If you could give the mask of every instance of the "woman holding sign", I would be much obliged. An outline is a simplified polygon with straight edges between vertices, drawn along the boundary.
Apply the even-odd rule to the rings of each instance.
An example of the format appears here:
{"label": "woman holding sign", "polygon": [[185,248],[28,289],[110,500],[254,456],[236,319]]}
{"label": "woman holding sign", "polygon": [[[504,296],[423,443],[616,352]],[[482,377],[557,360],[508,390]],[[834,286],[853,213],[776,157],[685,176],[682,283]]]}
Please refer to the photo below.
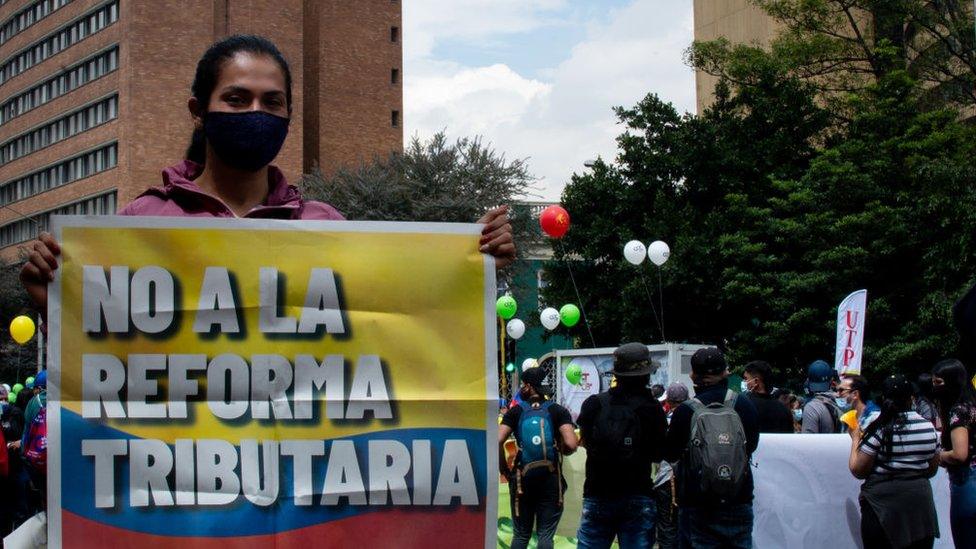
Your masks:
{"label": "woman holding sign", "polygon": [[[213,44],[198,62],[188,107],[194,126],[194,132],[184,161],[163,171],[163,185],[148,190],[120,211],[119,215],[268,218],[300,220],[343,220],[343,216],[331,205],[303,199],[299,189],[287,183],[281,171],[271,163],[278,154],[287,136],[292,106],[292,80],[288,64],[276,46],[266,39],[251,35],[234,35]],[[50,234],[44,232],[31,245],[31,253],[21,272],[21,280],[39,310],[46,314],[47,283],[53,279],[61,248]],[[506,205],[487,212],[478,222],[483,224],[480,251],[494,256],[500,268],[514,261],[515,249]]]}

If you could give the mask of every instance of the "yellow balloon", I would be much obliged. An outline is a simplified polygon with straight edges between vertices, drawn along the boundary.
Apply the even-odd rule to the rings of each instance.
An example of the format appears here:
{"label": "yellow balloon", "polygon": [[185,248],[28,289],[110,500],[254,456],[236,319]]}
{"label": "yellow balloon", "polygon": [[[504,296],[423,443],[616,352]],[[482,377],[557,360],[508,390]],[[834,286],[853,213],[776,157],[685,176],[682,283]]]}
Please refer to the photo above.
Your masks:
{"label": "yellow balloon", "polygon": [[10,330],[11,335],[18,344],[23,345],[30,341],[35,333],[35,326],[34,322],[30,317],[23,315],[16,317],[11,321]]}

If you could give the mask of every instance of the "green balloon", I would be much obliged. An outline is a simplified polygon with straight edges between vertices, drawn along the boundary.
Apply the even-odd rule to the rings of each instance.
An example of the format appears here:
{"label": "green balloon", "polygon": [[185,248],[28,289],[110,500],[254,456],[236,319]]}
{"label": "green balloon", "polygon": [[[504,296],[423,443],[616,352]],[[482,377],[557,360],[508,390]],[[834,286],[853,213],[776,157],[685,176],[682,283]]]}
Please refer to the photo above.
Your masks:
{"label": "green balloon", "polygon": [[496,302],[496,309],[498,316],[505,320],[509,320],[515,316],[517,309],[517,304],[515,299],[510,295],[505,295],[498,298]]}
{"label": "green balloon", "polygon": [[579,322],[581,315],[580,310],[576,305],[570,304],[566,304],[561,307],[559,312],[561,323],[567,327],[573,327]]}
{"label": "green balloon", "polygon": [[566,378],[569,383],[573,385],[579,385],[582,379],[582,372],[581,367],[577,364],[571,364],[567,369],[565,373]]}
{"label": "green balloon", "polygon": [[23,388],[24,390],[24,385],[19,383],[16,383],[11,389],[11,390],[14,394],[19,393]]}
{"label": "green balloon", "polygon": [[510,372],[508,373],[514,372],[515,368],[515,367],[514,363],[508,363],[506,366],[506,372]]}
{"label": "green balloon", "polygon": [[33,384],[35,380],[36,379],[32,376],[31,376],[27,378],[26,377],[25,384]]}
{"label": "green balloon", "polygon": [[12,392],[8,394],[8,402],[12,404],[16,402],[17,398],[17,393],[13,392]]}

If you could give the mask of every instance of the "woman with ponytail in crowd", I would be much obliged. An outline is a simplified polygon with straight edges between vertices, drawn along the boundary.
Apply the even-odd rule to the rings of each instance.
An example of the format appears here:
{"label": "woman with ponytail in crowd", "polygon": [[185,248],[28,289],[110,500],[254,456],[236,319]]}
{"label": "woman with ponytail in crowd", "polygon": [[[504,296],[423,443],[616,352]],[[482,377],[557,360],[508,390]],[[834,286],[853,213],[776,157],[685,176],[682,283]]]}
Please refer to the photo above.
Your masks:
{"label": "woman with ponytail in crowd", "polygon": [[[151,188],[117,213],[121,215],[242,218],[267,218],[301,220],[343,220],[343,216],[329,204],[304,200],[299,189],[287,183],[282,172],[272,164],[287,137],[292,109],[292,80],[288,63],[275,45],[265,38],[251,35],[233,35],[213,44],[199,60],[187,105],[194,129],[185,160],[163,170],[161,186]],[[31,244],[31,253],[21,272],[21,280],[41,314],[46,314],[47,286],[58,266],[59,245],[50,234],[44,233]],[[478,222],[484,225],[480,242],[480,251],[494,256],[499,268],[514,261],[515,249],[506,206],[501,206],[486,213]]]}
{"label": "woman with ponytail in crowd", "polygon": [[950,481],[950,523],[956,549],[976,549],[976,392],[964,365],[958,360],[950,359],[939,362],[932,371],[933,397],[943,426],[942,437],[941,465],[946,467]]}
{"label": "woman with ponytail in crowd", "polygon": [[849,468],[856,478],[864,480],[859,498],[861,510],[861,537],[865,549],[931,549],[939,533],[937,516],[929,479],[937,472],[939,464],[938,435],[931,423],[913,410],[913,384],[901,374],[886,378],[882,386],[879,415],[862,433],[859,429],[851,431],[852,442]]}

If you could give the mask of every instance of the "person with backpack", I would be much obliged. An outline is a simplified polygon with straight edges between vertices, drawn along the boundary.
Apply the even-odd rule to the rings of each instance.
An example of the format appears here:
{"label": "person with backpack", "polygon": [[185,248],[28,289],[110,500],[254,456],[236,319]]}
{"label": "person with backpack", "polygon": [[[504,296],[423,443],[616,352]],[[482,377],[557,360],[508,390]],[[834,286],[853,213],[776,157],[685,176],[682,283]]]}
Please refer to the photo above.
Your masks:
{"label": "person with backpack", "polygon": [[804,387],[809,397],[803,408],[802,414],[801,433],[810,434],[841,433],[841,425],[840,416],[849,409],[846,399],[840,397],[833,391],[836,384],[837,377],[833,368],[823,360],[816,360],[809,365],[807,378]]}
{"label": "person with backpack", "polygon": [[545,399],[542,385],[547,373],[541,367],[527,369],[522,375],[520,393],[523,400],[506,412],[499,428],[499,448],[502,455],[504,445],[510,435],[514,435],[518,448],[513,471],[508,469],[505,459],[500,460],[503,475],[508,479],[511,509],[514,530],[511,549],[527,548],[535,524],[538,538],[537,547],[541,549],[552,548],[556,529],[563,511],[563,496],[566,486],[561,469],[561,454],[570,455],[577,449],[577,439],[570,412],[561,405]]}
{"label": "person with backpack", "polygon": [[679,548],[715,547],[747,549],[752,547],[753,508],[753,480],[749,459],[758,446],[760,433],[756,408],[748,398],[741,398],[728,388],[729,369],[723,354],[718,348],[704,348],[695,352],[691,359],[691,378],[697,395],[677,408],[672,417],[665,445],[665,459],[674,463],[677,493]]}
{"label": "person with backpack", "polygon": [[47,371],[43,370],[35,377],[34,390],[38,392],[28,403],[25,413],[25,426],[21,441],[21,455],[23,459],[23,465],[21,471],[21,483],[28,482],[29,492],[29,507],[32,514],[45,508],[46,498],[46,461],[47,457],[46,422],[46,387]]}
{"label": "person with backpack", "polygon": [[578,420],[581,432],[581,443],[587,450],[581,521],[577,535],[579,548],[609,548],[615,537],[621,547],[643,549],[653,547],[655,540],[655,511],[652,465],[662,459],[667,426],[663,408],[648,387],[653,367],[648,348],[640,343],[626,343],[613,351],[613,373],[617,384],[606,392],[588,397],[582,405]]}

